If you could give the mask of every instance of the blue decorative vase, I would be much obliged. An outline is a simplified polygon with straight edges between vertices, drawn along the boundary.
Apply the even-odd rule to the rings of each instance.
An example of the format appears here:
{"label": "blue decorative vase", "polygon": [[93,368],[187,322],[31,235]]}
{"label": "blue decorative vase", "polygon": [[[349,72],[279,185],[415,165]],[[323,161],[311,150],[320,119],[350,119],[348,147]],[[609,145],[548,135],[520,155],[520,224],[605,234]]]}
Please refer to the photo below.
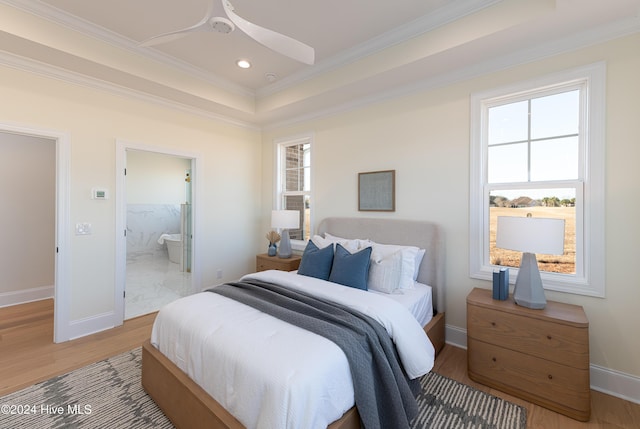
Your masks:
{"label": "blue decorative vase", "polygon": [[271,243],[268,248],[268,256],[276,256],[277,251],[277,247],[275,243]]}

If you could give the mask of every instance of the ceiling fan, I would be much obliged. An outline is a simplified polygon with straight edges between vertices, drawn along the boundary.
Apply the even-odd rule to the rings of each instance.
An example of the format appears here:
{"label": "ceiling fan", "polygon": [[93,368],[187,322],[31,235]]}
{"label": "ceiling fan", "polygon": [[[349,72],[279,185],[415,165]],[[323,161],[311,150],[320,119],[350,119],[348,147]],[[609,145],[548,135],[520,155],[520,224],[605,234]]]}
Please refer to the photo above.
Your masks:
{"label": "ceiling fan", "polygon": [[215,5],[218,0],[211,0],[206,15],[195,25],[182,29],[155,36],[141,43],[140,46],[151,46],[172,41],[185,36],[189,33],[203,31],[227,34],[238,28],[259,43],[274,51],[303,63],[313,65],[315,53],[313,48],[295,39],[249,22],[235,13],[233,5],[227,0],[221,0],[222,6],[227,17],[215,16]]}

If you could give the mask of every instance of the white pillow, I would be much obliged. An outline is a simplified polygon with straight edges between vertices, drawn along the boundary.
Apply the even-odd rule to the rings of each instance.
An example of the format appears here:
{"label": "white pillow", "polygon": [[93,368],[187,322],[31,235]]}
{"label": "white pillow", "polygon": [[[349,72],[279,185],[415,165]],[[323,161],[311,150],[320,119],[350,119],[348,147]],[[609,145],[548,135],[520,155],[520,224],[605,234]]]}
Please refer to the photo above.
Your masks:
{"label": "white pillow", "polygon": [[334,244],[334,246],[338,243],[351,253],[354,253],[371,245],[370,240],[352,239],[348,239],[340,237],[334,236],[328,233],[325,233],[324,240]]}
{"label": "white pillow", "polygon": [[416,261],[417,255],[420,249],[414,246],[387,245],[375,243],[372,244],[372,261],[380,261],[399,251],[402,256],[402,267],[400,279],[400,289],[410,289],[414,287],[414,275],[416,275]]}
{"label": "white pillow", "polygon": [[320,236],[321,235],[314,235],[311,239],[316,246],[321,249],[334,244],[333,242]]}
{"label": "white pillow", "polygon": [[378,259],[371,258],[369,272],[368,285],[368,289],[390,294],[393,293],[400,288],[400,283],[402,275],[402,269],[403,263],[402,252],[399,251]]}
{"label": "white pillow", "polygon": [[419,273],[420,266],[426,252],[426,250],[424,249],[419,249],[419,250],[416,255],[415,265],[414,270],[413,280],[416,281]]}

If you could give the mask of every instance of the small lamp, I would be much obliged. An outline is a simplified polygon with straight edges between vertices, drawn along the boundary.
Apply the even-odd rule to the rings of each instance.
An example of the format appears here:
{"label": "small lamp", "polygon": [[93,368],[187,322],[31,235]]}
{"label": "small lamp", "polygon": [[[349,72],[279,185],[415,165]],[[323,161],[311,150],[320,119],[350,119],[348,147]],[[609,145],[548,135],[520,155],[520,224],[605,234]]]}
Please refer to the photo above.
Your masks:
{"label": "small lamp", "polygon": [[292,254],[290,239],[288,229],[295,229],[299,228],[300,222],[300,212],[296,210],[273,210],[271,217],[271,228],[278,228],[282,229],[281,234],[280,246],[278,250],[278,256],[281,258],[290,258]]}
{"label": "small lamp", "polygon": [[546,305],[546,300],[535,253],[562,255],[564,251],[564,231],[565,223],[564,219],[534,218],[529,215],[525,217],[515,217],[499,216],[497,220],[497,228],[496,247],[523,252],[521,263],[517,277],[513,296],[516,304],[533,309],[543,309]]}

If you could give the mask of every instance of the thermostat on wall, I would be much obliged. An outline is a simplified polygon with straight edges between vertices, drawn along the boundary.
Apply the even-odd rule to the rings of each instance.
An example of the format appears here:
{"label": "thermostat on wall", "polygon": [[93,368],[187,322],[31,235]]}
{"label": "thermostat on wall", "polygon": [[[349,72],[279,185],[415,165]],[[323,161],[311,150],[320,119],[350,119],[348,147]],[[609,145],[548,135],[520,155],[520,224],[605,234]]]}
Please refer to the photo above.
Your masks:
{"label": "thermostat on wall", "polygon": [[92,188],[92,199],[104,200],[108,199],[108,193],[107,189],[101,188]]}

